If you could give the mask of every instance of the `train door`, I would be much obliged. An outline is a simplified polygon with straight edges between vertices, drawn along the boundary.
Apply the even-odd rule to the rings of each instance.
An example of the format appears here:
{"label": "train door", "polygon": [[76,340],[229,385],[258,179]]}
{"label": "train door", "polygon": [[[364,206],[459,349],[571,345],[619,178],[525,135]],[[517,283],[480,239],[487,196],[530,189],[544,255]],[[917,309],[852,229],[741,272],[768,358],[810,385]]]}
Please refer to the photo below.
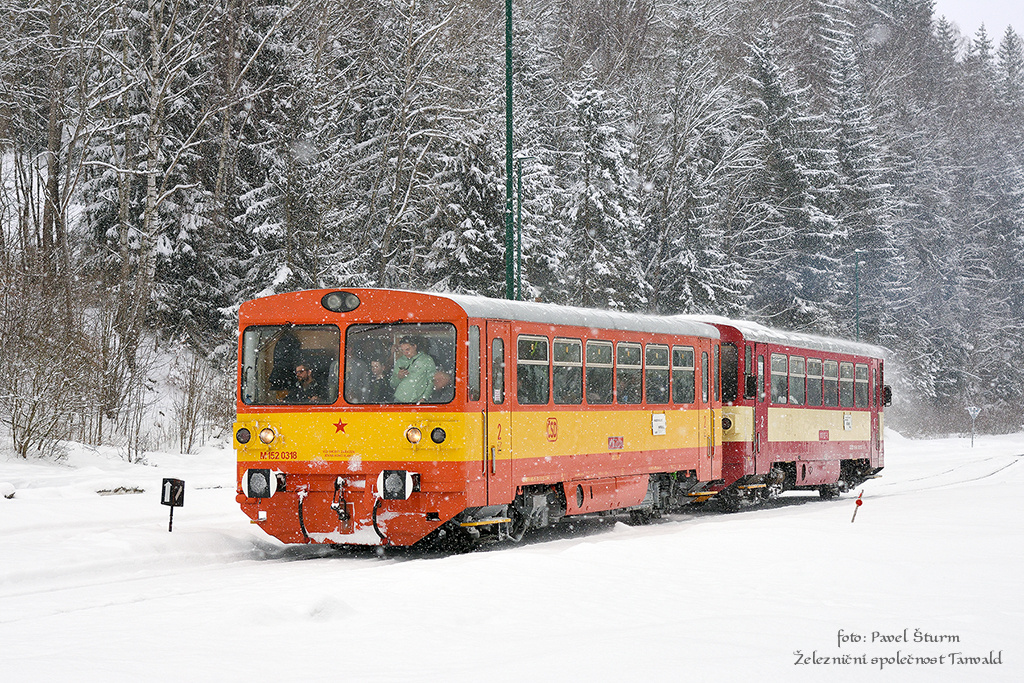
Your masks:
{"label": "train door", "polygon": [[752,448],[755,462],[755,474],[760,475],[769,473],[771,466],[768,453],[768,399],[770,388],[769,366],[770,356],[768,345],[756,343],[754,352],[756,372],[756,395],[754,401],[754,431]]}
{"label": "train door", "polygon": [[880,447],[880,421],[879,416],[881,404],[881,396],[878,388],[879,384],[877,379],[879,372],[874,362],[870,366],[869,395],[868,405],[870,413],[871,431],[869,447],[869,459],[872,464],[876,463],[879,455]]}
{"label": "train door", "polygon": [[507,361],[511,352],[511,324],[506,322],[486,321],[487,357],[487,397],[485,418],[487,439],[485,454],[485,468],[487,484],[487,504],[492,505],[510,503],[513,497],[511,472],[512,465],[511,398],[508,392],[511,364]]}
{"label": "train door", "polygon": [[702,454],[699,460],[698,471],[698,478],[705,481],[712,478],[713,463],[712,459],[714,443],[714,439],[711,425],[713,418],[712,401],[713,395],[710,345],[702,344],[700,348],[700,372],[698,396],[700,416],[699,418],[700,428],[699,443]]}

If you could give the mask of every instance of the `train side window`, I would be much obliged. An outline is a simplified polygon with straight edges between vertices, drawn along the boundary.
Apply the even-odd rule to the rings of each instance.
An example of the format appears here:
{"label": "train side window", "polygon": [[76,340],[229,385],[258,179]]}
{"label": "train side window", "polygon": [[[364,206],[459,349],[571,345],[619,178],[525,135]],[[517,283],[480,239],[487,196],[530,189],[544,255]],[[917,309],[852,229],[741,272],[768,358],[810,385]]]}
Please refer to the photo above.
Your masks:
{"label": "train side window", "polygon": [[744,399],[755,399],[757,392],[755,374],[753,366],[753,345],[748,344],[744,346],[744,368],[743,395]]}
{"label": "train side window", "polygon": [[701,372],[702,402],[706,404],[709,399],[709,357],[707,352],[702,352],[701,365]]}
{"label": "train side window", "polygon": [[495,338],[492,342],[491,363],[491,378],[493,399],[493,403],[499,405],[504,403],[505,395],[505,378],[504,345],[503,340],[499,338]]}
{"label": "train side window", "polygon": [[467,344],[468,360],[467,400],[472,401],[476,401],[480,399],[480,371],[481,367],[480,356],[480,326],[470,326]]}
{"label": "train side window", "polygon": [[806,369],[805,360],[803,357],[791,356],[790,361],[789,396],[789,403],[795,405],[803,405],[805,401],[805,381]]}
{"label": "train side window", "polygon": [[788,357],[783,354],[771,354],[771,402],[777,404],[786,404],[788,396]]}
{"label": "train side window", "polygon": [[613,354],[611,342],[603,341],[587,341],[586,346],[586,398],[588,404],[608,404],[612,403],[613,377]]}
{"label": "train side window", "polygon": [[717,344],[712,347],[712,373],[711,377],[712,383],[712,392],[716,401],[721,401],[721,368],[720,345]]}
{"label": "train side window", "polygon": [[825,360],[823,364],[824,392],[824,405],[828,407],[837,407],[839,404],[839,397],[838,380],[839,376],[838,363],[834,361]]}
{"label": "train side window", "polygon": [[843,362],[840,365],[840,407],[853,407],[854,403],[854,370],[853,363]]}
{"label": "train side window", "polygon": [[616,403],[633,405],[642,403],[642,348],[640,344],[622,342],[617,344],[616,357]]}
{"label": "train side window", "polygon": [[721,351],[722,377],[721,381],[722,399],[723,403],[733,403],[738,399],[739,383],[739,360],[738,351],[736,345],[731,343],[722,344]]}
{"label": "train side window", "polygon": [[762,402],[766,399],[765,382],[765,361],[763,356],[759,354],[757,364],[758,401]]}
{"label": "train side window", "polygon": [[553,396],[555,404],[567,404],[578,405],[582,403],[583,380],[582,343],[580,340],[556,338],[553,343]]}
{"label": "train side window", "polygon": [[516,390],[517,400],[520,405],[546,405],[549,400],[549,343],[547,338],[521,335],[517,340]]}
{"label": "train side window", "polygon": [[672,348],[672,396],[674,404],[683,405],[693,404],[695,399],[694,349],[690,347],[677,347]]}
{"label": "train side window", "polygon": [[822,406],[822,360],[812,358],[807,360],[807,387],[806,404],[809,406]]}
{"label": "train side window", "polygon": [[869,377],[868,366],[863,364],[857,364],[855,367],[855,406],[859,408],[865,408],[869,407]]}
{"label": "train side window", "polygon": [[645,352],[646,401],[650,404],[667,404],[669,400],[670,385],[669,352],[668,346],[662,345],[647,345]]}

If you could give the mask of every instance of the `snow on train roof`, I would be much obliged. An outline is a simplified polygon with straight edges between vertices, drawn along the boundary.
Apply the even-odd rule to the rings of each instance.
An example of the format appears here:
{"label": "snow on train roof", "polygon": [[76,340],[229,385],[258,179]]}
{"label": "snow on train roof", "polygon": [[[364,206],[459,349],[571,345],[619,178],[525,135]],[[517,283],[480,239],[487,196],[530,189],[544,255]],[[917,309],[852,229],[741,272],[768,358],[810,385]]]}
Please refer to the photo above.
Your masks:
{"label": "snow on train roof", "polygon": [[721,338],[717,328],[702,321],[674,316],[661,316],[627,313],[607,310],[589,309],[551,304],[499,299],[457,294],[423,292],[428,295],[448,299],[460,306],[471,317],[505,319],[518,321],[652,333],[686,335],[716,339]]}
{"label": "snow on train roof", "polygon": [[888,356],[885,348],[864,343],[835,338],[824,337],[815,335],[774,329],[755,322],[730,319],[718,316],[697,316],[683,315],[678,317],[688,320],[697,321],[715,325],[724,325],[733,327],[741,333],[745,339],[749,340],[834,353],[839,353],[884,358]]}

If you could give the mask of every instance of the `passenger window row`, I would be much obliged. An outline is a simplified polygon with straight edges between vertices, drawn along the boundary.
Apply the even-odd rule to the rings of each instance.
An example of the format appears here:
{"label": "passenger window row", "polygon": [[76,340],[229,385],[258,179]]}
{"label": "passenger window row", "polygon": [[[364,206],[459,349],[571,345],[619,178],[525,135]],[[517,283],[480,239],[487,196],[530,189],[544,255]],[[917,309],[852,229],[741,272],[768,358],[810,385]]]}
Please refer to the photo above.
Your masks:
{"label": "passenger window row", "polygon": [[[547,405],[551,399],[555,405],[582,405],[584,398],[589,405],[638,405],[644,403],[658,405],[689,405],[696,401],[695,347],[591,340],[556,338],[551,341],[542,336],[520,335],[517,339],[517,398],[520,405]],[[703,352],[702,395],[704,402],[708,401],[710,376],[708,354]],[[549,366],[551,382],[550,393],[548,384]]]}
{"label": "passenger window row", "polygon": [[867,408],[869,404],[869,369],[867,364],[859,364],[772,353],[771,358],[771,403],[778,404],[837,407],[848,407]]}

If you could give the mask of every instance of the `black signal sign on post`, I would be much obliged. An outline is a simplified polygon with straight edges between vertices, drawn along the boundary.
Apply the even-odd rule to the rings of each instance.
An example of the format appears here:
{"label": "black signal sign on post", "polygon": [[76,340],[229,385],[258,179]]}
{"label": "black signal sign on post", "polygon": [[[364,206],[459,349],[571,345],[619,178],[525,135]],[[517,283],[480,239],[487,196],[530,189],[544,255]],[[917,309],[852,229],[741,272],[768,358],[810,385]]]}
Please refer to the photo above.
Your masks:
{"label": "black signal sign on post", "polygon": [[182,507],[184,503],[184,481],[179,479],[164,478],[161,487],[161,504],[170,506],[170,516],[168,530],[171,533],[173,525],[173,511],[175,507]]}

